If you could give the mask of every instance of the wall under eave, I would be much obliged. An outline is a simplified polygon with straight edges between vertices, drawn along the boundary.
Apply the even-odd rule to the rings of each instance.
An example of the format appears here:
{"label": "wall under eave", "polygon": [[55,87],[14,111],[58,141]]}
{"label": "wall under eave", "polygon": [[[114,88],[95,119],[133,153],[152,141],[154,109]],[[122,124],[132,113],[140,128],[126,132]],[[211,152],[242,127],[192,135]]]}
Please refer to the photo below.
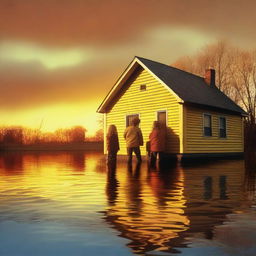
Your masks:
{"label": "wall under eave", "polygon": [[[184,124],[185,122],[184,131],[184,153],[225,153],[240,152],[244,152],[244,145],[243,122],[243,118],[238,115],[225,114],[221,112],[211,111],[189,106],[184,106]],[[204,136],[203,131],[203,113],[212,114],[212,136],[208,137]],[[227,138],[219,138],[219,117],[226,117]]]}

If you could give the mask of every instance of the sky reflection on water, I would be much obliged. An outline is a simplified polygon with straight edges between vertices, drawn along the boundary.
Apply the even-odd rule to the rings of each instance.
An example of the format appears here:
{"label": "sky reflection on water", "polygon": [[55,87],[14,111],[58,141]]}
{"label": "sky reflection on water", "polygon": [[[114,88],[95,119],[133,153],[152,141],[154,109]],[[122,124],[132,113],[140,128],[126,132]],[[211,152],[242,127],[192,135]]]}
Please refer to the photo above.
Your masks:
{"label": "sky reflection on water", "polygon": [[123,161],[118,162],[116,166],[107,166],[103,155],[96,153],[72,152],[53,153],[6,153],[0,155],[0,256],[55,255],[103,255],[143,255],[175,255],[178,251],[180,255],[245,255],[252,256],[256,254],[256,245],[254,241],[256,236],[255,193],[255,157],[250,156],[244,160],[225,160],[184,166],[180,165],[168,165],[161,169],[149,169],[147,164],[129,166]]}

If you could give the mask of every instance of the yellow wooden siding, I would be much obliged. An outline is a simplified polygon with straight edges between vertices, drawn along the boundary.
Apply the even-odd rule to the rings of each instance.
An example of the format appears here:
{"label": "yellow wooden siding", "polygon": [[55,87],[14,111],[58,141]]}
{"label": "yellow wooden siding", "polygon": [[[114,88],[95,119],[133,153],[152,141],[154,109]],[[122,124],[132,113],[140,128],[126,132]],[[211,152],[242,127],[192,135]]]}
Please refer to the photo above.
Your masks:
{"label": "yellow wooden siding", "polygon": [[[239,152],[243,152],[243,122],[241,117],[236,115],[232,115],[224,114],[216,112],[189,107],[186,106],[184,113],[186,113],[185,117],[185,121],[186,125],[184,128],[184,134],[186,134],[184,144],[184,153],[216,153]],[[212,136],[208,137],[203,135],[203,113],[207,113],[212,115]],[[219,117],[226,117],[226,128],[227,138],[219,138]]]}
{"label": "yellow wooden siding", "polygon": [[[144,140],[144,144],[141,148],[142,155],[146,155],[146,142],[151,131],[153,122],[157,117],[156,111],[165,110],[167,111],[167,123],[169,139],[167,144],[168,152],[173,153],[179,153],[180,147],[179,135],[180,133],[180,105],[177,101],[177,98],[163,85],[144,69],[137,73],[135,78],[124,94],[119,98],[109,113],[106,114],[106,124],[107,128],[111,124],[116,125],[118,131],[120,146],[120,150],[118,154],[126,155],[126,146],[123,134],[126,127],[126,115],[133,114],[139,114],[141,119],[140,128],[141,128]],[[146,84],[146,91],[140,91],[140,85]]]}

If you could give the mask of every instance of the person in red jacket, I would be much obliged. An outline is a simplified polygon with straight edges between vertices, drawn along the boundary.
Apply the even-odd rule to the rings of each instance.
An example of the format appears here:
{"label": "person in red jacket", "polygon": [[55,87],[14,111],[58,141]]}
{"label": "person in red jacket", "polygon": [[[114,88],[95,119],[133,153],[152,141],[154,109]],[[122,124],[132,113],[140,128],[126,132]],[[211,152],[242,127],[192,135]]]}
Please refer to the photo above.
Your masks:
{"label": "person in red jacket", "polygon": [[107,137],[107,144],[108,158],[108,162],[115,161],[116,161],[117,152],[118,152],[120,148],[119,147],[119,141],[118,136],[117,129],[115,125],[110,125],[108,130]]}
{"label": "person in red jacket", "polygon": [[165,152],[165,148],[166,134],[165,127],[163,127],[159,121],[154,121],[152,131],[149,136],[150,142],[150,149],[151,153],[150,156],[150,161],[152,166],[155,166],[157,157],[158,155],[159,161],[161,161],[164,150]]}

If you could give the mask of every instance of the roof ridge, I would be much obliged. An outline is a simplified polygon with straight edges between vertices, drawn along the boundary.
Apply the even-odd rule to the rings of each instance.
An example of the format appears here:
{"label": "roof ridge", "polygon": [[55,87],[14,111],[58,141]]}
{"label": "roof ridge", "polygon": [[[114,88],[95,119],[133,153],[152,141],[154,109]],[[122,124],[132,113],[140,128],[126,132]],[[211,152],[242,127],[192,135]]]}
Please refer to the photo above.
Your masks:
{"label": "roof ridge", "polygon": [[163,63],[159,62],[149,59],[143,57],[135,56],[135,58],[136,58],[148,61],[162,65],[172,69],[176,69],[175,70],[183,72],[189,74],[187,75],[195,76],[193,77],[204,79],[204,77],[200,76],[190,72],[174,67]]}
{"label": "roof ridge", "polygon": [[171,89],[174,94],[185,103],[190,103],[214,107],[219,109],[223,109],[244,115],[248,114],[242,108],[223,92],[215,86],[210,86],[206,84],[204,78],[189,72],[152,60],[137,56],[135,56],[123,74],[112,88],[111,90],[104,100],[99,109],[99,112],[106,111],[106,108],[121,87],[131,75],[130,71],[131,69],[133,73],[138,64],[149,70],[153,76],[157,77],[161,82]]}

